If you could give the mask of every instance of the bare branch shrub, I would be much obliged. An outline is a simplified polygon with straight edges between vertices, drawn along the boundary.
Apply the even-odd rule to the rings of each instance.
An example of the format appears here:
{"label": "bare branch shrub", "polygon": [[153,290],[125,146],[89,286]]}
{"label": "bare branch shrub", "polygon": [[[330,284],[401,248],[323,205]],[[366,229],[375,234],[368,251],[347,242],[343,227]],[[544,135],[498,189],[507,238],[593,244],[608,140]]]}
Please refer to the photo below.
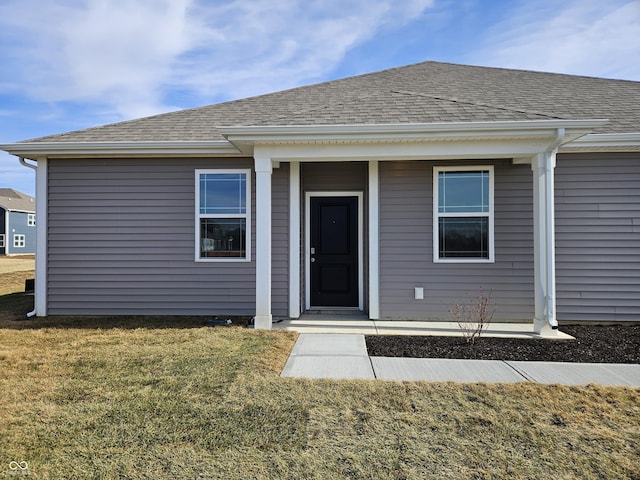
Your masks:
{"label": "bare branch shrub", "polygon": [[479,294],[463,303],[456,303],[449,311],[460,328],[461,332],[467,343],[475,344],[480,338],[482,334],[488,327],[492,319],[495,312],[495,308],[491,300],[491,292],[485,293],[481,288]]}

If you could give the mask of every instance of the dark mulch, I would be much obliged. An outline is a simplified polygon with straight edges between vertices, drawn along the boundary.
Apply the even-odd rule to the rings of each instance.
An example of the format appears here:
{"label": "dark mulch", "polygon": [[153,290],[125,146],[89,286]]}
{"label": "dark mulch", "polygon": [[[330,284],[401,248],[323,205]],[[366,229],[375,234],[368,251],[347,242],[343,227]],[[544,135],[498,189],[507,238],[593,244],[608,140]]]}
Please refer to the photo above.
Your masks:
{"label": "dark mulch", "polygon": [[366,342],[369,355],[389,357],[439,358],[529,361],[551,361],[597,363],[640,363],[640,324],[596,326],[561,326],[560,330],[576,338],[575,340],[519,339],[481,337],[475,344],[469,344],[461,337],[411,336],[366,336]]}

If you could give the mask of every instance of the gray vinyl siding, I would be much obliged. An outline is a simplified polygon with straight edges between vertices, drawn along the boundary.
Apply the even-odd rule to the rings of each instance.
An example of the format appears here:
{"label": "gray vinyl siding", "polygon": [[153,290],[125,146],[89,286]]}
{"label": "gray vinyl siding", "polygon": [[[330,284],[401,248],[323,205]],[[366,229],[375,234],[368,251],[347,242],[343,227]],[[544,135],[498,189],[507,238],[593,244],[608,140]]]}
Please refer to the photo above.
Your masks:
{"label": "gray vinyl siding", "polygon": [[[491,293],[496,310],[494,319],[532,321],[534,311],[533,258],[533,229],[532,171],[529,165],[512,165],[509,160],[472,162],[466,161],[444,163],[428,161],[380,162],[380,317],[387,319],[420,319],[433,320],[450,319],[449,309],[455,304],[477,295],[482,290]],[[474,264],[470,263],[456,264],[434,263],[432,219],[433,211],[433,166],[474,165],[495,165],[495,263]],[[424,300],[414,300],[414,287],[424,287]]]}
{"label": "gray vinyl siding", "polygon": [[173,315],[254,315],[255,309],[255,178],[252,178],[252,261],[227,263],[195,262],[195,168],[251,168],[252,159],[166,159],[50,160],[49,165],[48,243],[48,311],[50,315],[67,314],[120,315],[154,314]]}
{"label": "gray vinyl siding", "polygon": [[367,184],[367,172],[368,166],[367,162],[326,162],[322,163],[301,163],[301,174],[303,191],[359,191],[364,192]]}
{"label": "gray vinyl siding", "polygon": [[289,250],[288,246],[289,242],[289,163],[281,163],[280,168],[273,168],[272,181],[272,315],[279,317],[288,317],[289,278]]}
{"label": "gray vinyl siding", "polygon": [[636,153],[559,154],[555,174],[556,184],[556,242],[557,316],[560,321],[640,321],[640,154]]}

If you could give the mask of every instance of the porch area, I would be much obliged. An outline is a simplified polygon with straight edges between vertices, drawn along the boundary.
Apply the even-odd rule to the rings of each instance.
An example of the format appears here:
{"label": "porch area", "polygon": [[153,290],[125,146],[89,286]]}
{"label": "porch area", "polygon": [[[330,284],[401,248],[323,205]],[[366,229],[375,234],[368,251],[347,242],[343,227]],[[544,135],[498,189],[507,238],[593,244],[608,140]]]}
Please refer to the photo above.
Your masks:
{"label": "porch area", "polygon": [[[362,314],[350,314],[330,313],[326,314],[304,313],[297,319],[290,319],[274,320],[273,329],[295,331],[302,334],[348,334],[371,335],[444,336],[463,336],[458,324],[454,322],[426,321],[373,320]],[[571,340],[573,337],[558,330],[550,330],[544,329],[541,334],[534,331],[534,326],[531,322],[523,323],[510,323],[494,322],[489,325],[482,335],[486,337],[531,339],[549,338],[556,340]]]}

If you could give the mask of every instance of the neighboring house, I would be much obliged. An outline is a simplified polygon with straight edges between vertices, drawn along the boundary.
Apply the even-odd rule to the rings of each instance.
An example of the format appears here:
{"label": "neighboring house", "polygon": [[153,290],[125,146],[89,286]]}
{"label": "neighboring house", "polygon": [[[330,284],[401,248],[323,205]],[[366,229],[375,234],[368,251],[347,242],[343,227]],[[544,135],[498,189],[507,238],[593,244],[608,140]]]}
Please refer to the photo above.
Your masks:
{"label": "neighboring house", "polygon": [[10,188],[0,188],[0,255],[15,255],[34,254],[36,250],[35,240],[36,240],[35,206],[36,206],[34,198]]}
{"label": "neighboring house", "polygon": [[364,311],[371,319],[447,319],[452,305],[483,290],[492,292],[496,320],[533,321],[535,331],[551,330],[560,321],[640,321],[640,82],[428,62],[260,96],[5,145],[4,150],[37,163],[38,236],[36,314],[133,315],[255,315],[256,328],[270,328],[274,317],[295,317],[315,307]]}

